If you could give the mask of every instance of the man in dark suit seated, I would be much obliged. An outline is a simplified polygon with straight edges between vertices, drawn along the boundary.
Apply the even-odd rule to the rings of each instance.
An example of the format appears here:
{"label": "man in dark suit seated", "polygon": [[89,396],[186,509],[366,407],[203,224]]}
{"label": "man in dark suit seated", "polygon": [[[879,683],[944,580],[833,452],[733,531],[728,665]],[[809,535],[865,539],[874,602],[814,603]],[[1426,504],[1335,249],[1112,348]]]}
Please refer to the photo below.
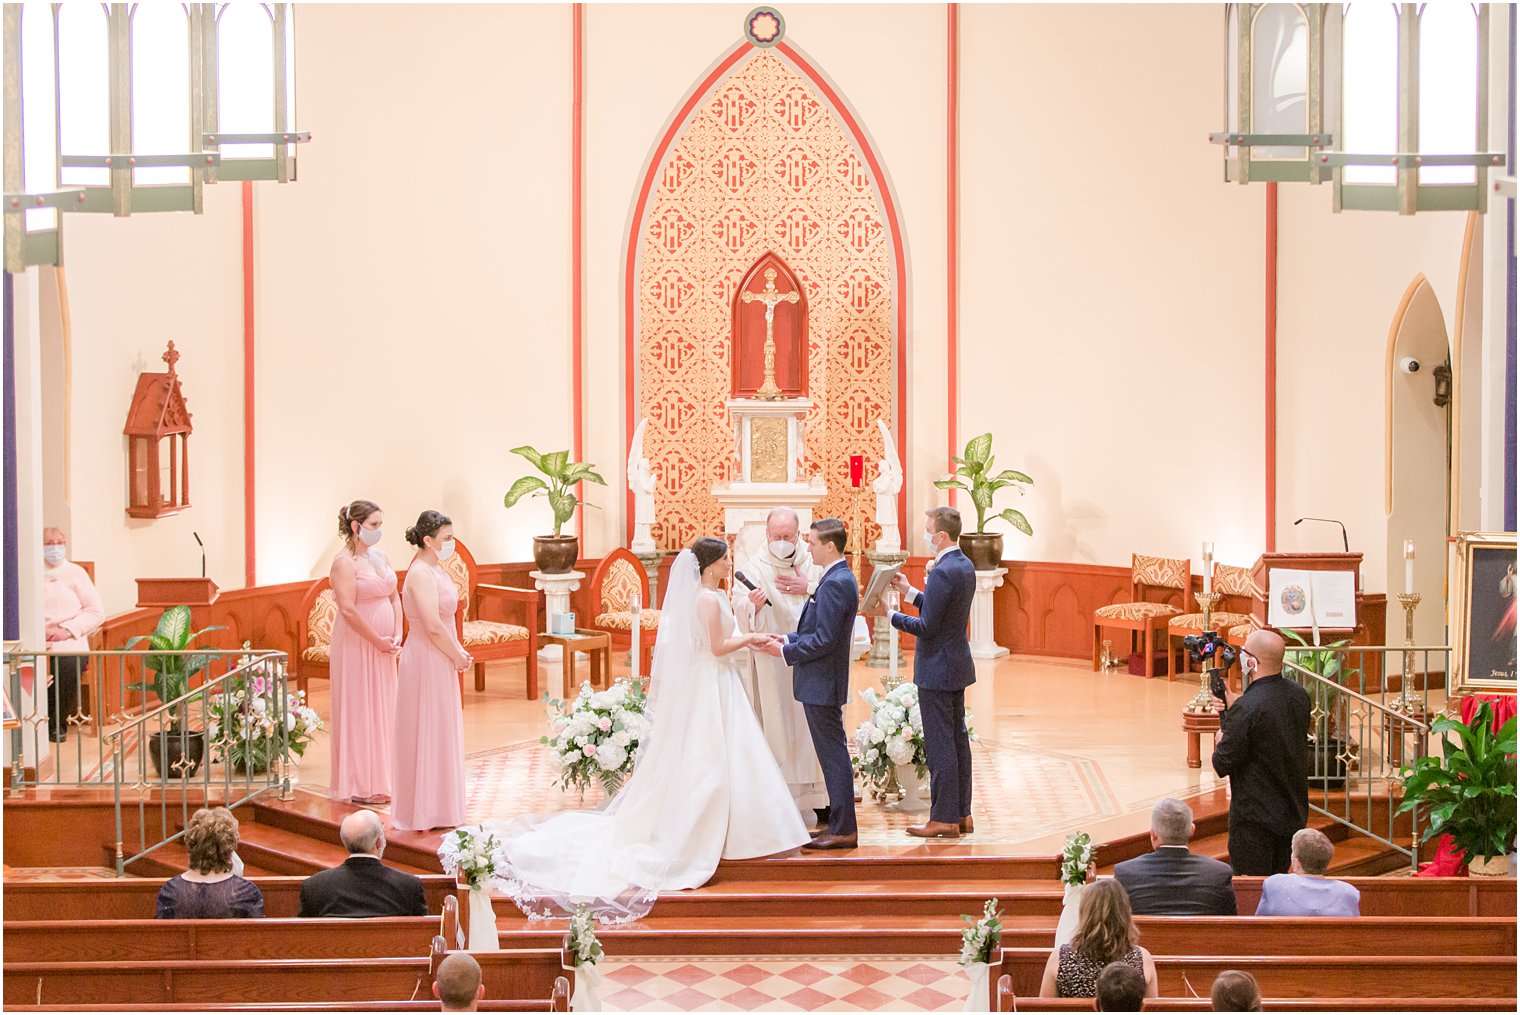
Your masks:
{"label": "man in dark suit seated", "polygon": [[418,877],[386,867],[380,862],[386,845],[383,822],[373,811],[359,810],[347,816],[340,825],[340,839],[350,855],[341,866],[314,874],[301,883],[301,917],[347,917],[424,916],[427,912],[422,882]]}
{"label": "man in dark suit seated", "polygon": [[1129,894],[1132,910],[1137,915],[1237,915],[1237,904],[1232,882],[1233,872],[1229,865],[1215,859],[1191,853],[1187,844],[1195,832],[1192,810],[1181,800],[1169,797],[1158,800],[1152,811],[1150,836],[1153,852],[1115,865],[1114,875]]}

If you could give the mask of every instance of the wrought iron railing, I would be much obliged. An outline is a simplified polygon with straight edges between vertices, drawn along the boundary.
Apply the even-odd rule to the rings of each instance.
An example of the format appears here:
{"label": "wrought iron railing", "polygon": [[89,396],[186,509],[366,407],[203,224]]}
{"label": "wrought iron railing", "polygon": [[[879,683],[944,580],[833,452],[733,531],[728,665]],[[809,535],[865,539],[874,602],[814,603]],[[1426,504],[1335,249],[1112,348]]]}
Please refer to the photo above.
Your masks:
{"label": "wrought iron railing", "polygon": [[[300,721],[302,701],[288,689],[285,652],[257,650],[121,651],[66,653],[35,652],[7,646],[4,658],[10,696],[18,722],[10,732],[10,788],[13,793],[31,788],[111,786],[115,809],[115,866],[119,877],[130,863],[180,838],[190,815],[201,806],[237,806],[278,791],[285,798],[290,792],[291,727]],[[61,742],[48,742],[49,673],[55,658],[84,662],[76,710],[66,718],[67,737]],[[153,684],[145,658],[194,660],[200,682],[172,701],[157,702],[137,684]],[[71,679],[78,671],[72,662],[51,679]]]}
{"label": "wrought iron railing", "polygon": [[1445,679],[1451,651],[1445,646],[1289,646],[1284,662],[1283,675],[1305,686],[1313,704],[1310,729],[1310,807],[1407,857],[1412,868],[1419,865],[1417,815],[1395,813],[1402,797],[1402,768],[1437,749],[1431,738],[1431,721],[1446,709]]}

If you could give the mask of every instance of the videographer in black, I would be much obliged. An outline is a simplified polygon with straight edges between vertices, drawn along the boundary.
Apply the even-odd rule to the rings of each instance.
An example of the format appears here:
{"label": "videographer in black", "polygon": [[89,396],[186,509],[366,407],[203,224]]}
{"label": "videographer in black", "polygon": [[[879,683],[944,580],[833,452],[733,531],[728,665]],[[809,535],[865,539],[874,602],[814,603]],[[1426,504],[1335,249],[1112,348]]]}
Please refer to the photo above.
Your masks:
{"label": "videographer in black", "polygon": [[1213,682],[1213,694],[1221,701],[1220,733],[1211,761],[1218,776],[1230,778],[1231,795],[1228,848],[1234,874],[1264,876],[1289,871],[1293,833],[1305,826],[1308,814],[1309,729],[1311,706],[1309,695],[1300,685],[1281,676],[1285,642],[1276,632],[1260,629],[1252,633],[1238,652],[1245,689],[1232,705],[1220,681]]}

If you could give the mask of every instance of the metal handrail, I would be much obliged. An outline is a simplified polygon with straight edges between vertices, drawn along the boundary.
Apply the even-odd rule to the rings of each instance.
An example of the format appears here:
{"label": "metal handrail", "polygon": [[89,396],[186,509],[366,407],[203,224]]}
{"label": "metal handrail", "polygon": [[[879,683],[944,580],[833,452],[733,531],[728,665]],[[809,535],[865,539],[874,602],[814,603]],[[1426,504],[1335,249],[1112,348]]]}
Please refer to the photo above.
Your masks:
{"label": "metal handrail", "polygon": [[[220,677],[191,689],[179,697],[152,710],[133,717],[133,725],[141,724],[166,711],[188,705],[194,701],[200,699],[216,685],[251,668],[254,663],[285,658],[285,653],[273,650],[236,650],[240,658],[248,660]],[[196,656],[208,654],[202,651],[185,650],[160,652],[137,652],[132,654],[164,656]],[[105,735],[105,739],[115,744],[127,730],[125,726]]]}

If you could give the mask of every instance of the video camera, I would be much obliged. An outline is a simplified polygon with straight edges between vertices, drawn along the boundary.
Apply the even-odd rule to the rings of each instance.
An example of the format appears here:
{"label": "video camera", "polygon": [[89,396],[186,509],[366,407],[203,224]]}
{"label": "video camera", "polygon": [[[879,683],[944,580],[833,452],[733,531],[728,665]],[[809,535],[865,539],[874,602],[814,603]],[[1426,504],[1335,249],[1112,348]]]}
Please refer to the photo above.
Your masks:
{"label": "video camera", "polygon": [[1217,668],[1227,669],[1235,662],[1239,650],[1230,644],[1216,631],[1207,631],[1200,635],[1188,635],[1183,640],[1184,647],[1194,664],[1207,664],[1218,658]]}

